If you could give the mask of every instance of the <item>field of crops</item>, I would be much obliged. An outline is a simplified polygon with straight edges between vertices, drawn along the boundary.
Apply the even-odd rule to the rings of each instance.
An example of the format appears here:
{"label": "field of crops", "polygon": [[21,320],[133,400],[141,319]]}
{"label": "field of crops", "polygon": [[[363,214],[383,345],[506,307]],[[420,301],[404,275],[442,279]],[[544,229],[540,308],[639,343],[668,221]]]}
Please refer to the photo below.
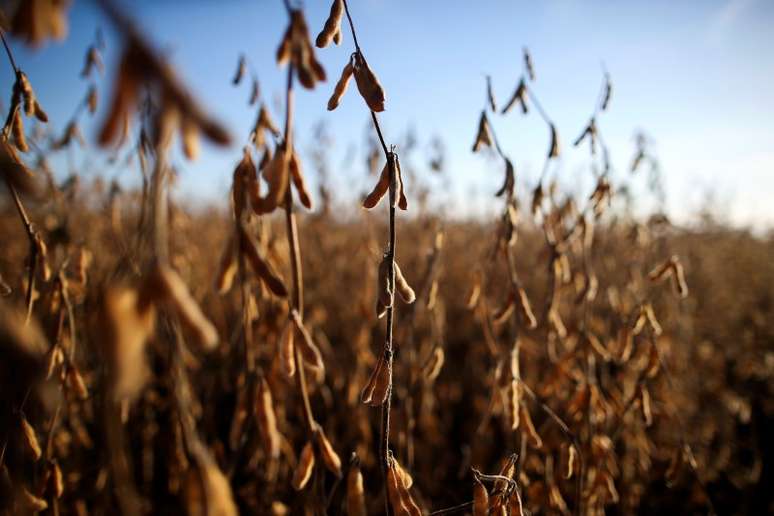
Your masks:
{"label": "field of crops", "polygon": [[[604,138],[596,122],[614,103],[611,78],[604,74],[599,98],[577,140],[561,137],[540,101],[530,52],[522,50],[523,75],[505,104],[499,105],[487,79],[486,104],[477,120],[470,120],[472,151],[487,156],[504,181],[491,195],[500,215],[492,220],[465,219],[430,209],[433,194],[411,170],[401,170],[400,149],[379,126],[386,99],[375,62],[368,62],[357,41],[357,4],[334,0],[327,20],[307,20],[302,9],[287,2],[287,31],[272,51],[288,80],[280,119],[262,102],[254,81],[250,104],[257,121],[244,151],[187,88],[127,14],[109,0],[97,2],[125,41],[112,92],[89,87],[64,135],[51,139],[23,126],[49,119],[12,48],[64,37],[67,26],[67,1],[21,1],[1,27],[14,77],[0,147],[0,236],[0,514],[347,514],[474,514],[763,514],[773,511],[774,359],[774,239],[706,221],[688,228],[675,225],[661,211],[637,217],[614,201],[626,192],[627,175],[658,172],[646,139],[640,139],[629,172],[612,177]],[[373,190],[356,200],[336,196],[322,180],[319,191],[310,188],[304,174],[312,168],[294,147],[295,98],[314,88],[331,89],[331,117],[344,96],[360,97],[374,130],[369,162]],[[59,180],[45,160],[53,152],[83,140],[77,121],[105,103],[108,113],[92,146],[119,148],[143,180],[131,191],[95,178]],[[235,155],[231,193],[218,208],[197,209],[168,195],[176,180],[168,156],[178,146],[190,161],[200,154],[199,139],[230,147]],[[494,115],[539,117],[547,126],[545,168],[537,187],[525,189],[495,131]],[[546,172],[572,146],[589,152],[594,189],[579,196],[563,192]],[[343,72],[324,70],[315,56],[334,43],[353,47]],[[85,77],[102,67],[101,41],[86,50]],[[248,57],[239,58],[233,84],[250,84]]]}

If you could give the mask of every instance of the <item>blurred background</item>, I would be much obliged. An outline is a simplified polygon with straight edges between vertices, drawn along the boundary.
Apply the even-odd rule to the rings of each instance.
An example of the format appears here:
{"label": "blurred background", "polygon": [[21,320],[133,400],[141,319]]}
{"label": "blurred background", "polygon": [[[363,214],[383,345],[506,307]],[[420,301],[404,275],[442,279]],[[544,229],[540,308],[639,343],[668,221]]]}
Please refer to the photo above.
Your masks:
{"label": "blurred background", "polygon": [[[583,193],[594,186],[582,169],[589,164],[586,150],[569,147],[585,126],[596,102],[605,69],[610,73],[614,90],[610,109],[597,120],[610,150],[614,174],[627,175],[635,153],[635,134],[643,131],[652,141],[652,153],[658,158],[666,212],[678,223],[691,223],[706,208],[722,221],[764,232],[774,221],[770,200],[773,187],[774,56],[771,51],[774,4],[765,0],[712,0],[625,2],[554,0],[542,2],[491,1],[466,3],[361,0],[354,5],[363,50],[378,67],[377,72],[388,94],[382,124],[394,141],[415,143],[415,164],[425,177],[435,177],[426,165],[443,148],[444,178],[436,178],[429,202],[456,215],[492,216],[489,194],[499,188],[500,172],[490,161],[470,153],[478,114],[485,101],[485,76],[490,74],[498,103],[505,103],[521,76],[521,47],[530,48],[537,74],[534,90],[557,127],[565,151],[552,175],[567,189]],[[179,160],[180,181],[175,193],[197,205],[222,202],[230,186],[230,175],[255,120],[257,106],[248,106],[249,80],[235,88],[231,83],[240,53],[248,58],[250,74],[258,77],[262,98],[276,119],[281,121],[284,74],[274,63],[274,51],[284,28],[284,9],[280,1],[135,1],[122,2],[208,110],[230,128],[236,143],[229,149],[209,147],[193,164]],[[83,1],[72,5],[69,37],[38,52],[14,49],[52,118],[50,129],[55,135],[64,129],[89,82],[79,76],[86,51],[100,28],[106,40],[104,75],[93,76],[104,98],[108,97],[121,46],[110,24],[93,2]],[[335,112],[326,112],[325,103],[352,49],[351,40],[319,54],[329,78],[324,86],[298,96],[297,137],[306,156],[320,135],[327,141],[329,178],[342,199],[366,189],[364,144],[371,131],[361,98],[348,94]],[[492,119],[502,144],[516,165],[519,180],[533,188],[542,170],[549,135],[538,116],[510,116]],[[97,117],[81,117],[89,150],[63,150],[57,157],[56,175],[62,178],[76,168],[84,174],[118,178],[125,185],[140,181],[134,171],[106,165],[104,155],[92,153],[96,125],[104,118],[107,102],[101,102]],[[631,181],[637,211],[646,212],[660,202],[647,192],[647,172]],[[307,19],[313,28],[324,22],[329,7],[320,2],[306,2]],[[12,71],[4,65],[0,80],[11,81]]]}

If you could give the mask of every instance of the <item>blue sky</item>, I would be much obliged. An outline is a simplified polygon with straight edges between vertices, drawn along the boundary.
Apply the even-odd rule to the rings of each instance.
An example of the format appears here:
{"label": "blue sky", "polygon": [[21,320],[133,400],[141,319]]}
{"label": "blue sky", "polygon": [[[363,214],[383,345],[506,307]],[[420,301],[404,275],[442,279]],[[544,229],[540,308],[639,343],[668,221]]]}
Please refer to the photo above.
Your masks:
{"label": "blue sky", "polygon": [[[423,150],[434,135],[444,140],[451,193],[437,195],[468,213],[481,214],[492,211],[491,195],[502,181],[500,167],[470,151],[484,97],[485,75],[491,75],[497,99],[502,103],[515,86],[521,72],[521,47],[530,47],[537,70],[535,92],[558,127],[565,151],[555,173],[567,188],[584,192],[591,188],[586,149],[571,149],[570,143],[584,127],[599,91],[602,61],[613,77],[614,92],[610,110],[598,121],[621,177],[634,152],[634,130],[643,129],[654,139],[666,182],[669,212],[683,221],[700,207],[707,191],[712,191],[718,208],[734,223],[762,227],[774,224],[774,5],[770,0],[663,0],[615,2],[596,0],[486,1],[410,0],[349,0],[363,50],[387,91],[387,110],[381,117],[388,141],[400,142],[409,127],[417,133]],[[283,117],[276,100],[283,92],[284,74],[272,60],[287,19],[281,0],[122,1],[172,63],[200,101],[231,130],[236,145],[226,150],[207,147],[195,164],[177,160],[182,174],[177,194],[201,202],[225,202],[231,174],[256,115],[248,105],[249,83],[235,89],[230,82],[240,52],[246,53],[259,77],[263,95],[278,121]],[[28,74],[56,132],[61,131],[89,84],[79,77],[86,49],[99,25],[107,36],[106,74],[98,80],[102,100],[95,121],[102,119],[121,42],[93,3],[77,0],[71,11],[69,38],[32,52],[11,41],[18,63]],[[317,51],[330,80],[313,92],[298,91],[297,137],[303,150],[315,125],[323,121],[333,138],[331,176],[342,192],[361,191],[368,184],[361,158],[345,159],[353,145],[362,148],[368,121],[366,108],[353,85],[336,112],[325,111],[328,96],[353,47],[348,31],[341,46]],[[514,110],[508,116],[492,118],[501,143],[515,163],[522,188],[536,182],[548,144],[545,126],[534,112],[524,118]],[[117,169],[104,167],[106,154],[75,153],[74,163],[82,169],[111,176]],[[329,2],[307,1],[304,9],[314,37],[327,16]],[[83,129],[92,144],[98,123],[83,116]],[[68,175],[66,152],[53,162],[58,175]],[[0,84],[12,85],[11,67],[1,66]],[[139,175],[134,169],[120,172],[121,181],[131,182]],[[635,178],[635,191],[645,200],[644,177]]]}

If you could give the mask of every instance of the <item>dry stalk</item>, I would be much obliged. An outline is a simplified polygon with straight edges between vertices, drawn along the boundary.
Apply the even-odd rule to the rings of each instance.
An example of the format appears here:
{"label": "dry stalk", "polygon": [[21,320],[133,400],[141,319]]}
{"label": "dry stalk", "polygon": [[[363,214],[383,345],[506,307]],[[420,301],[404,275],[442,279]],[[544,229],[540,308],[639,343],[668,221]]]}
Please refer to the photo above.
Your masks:
{"label": "dry stalk", "polygon": [[[395,285],[395,263],[396,241],[395,218],[397,201],[395,188],[389,188],[389,229],[388,246],[383,259],[387,263],[388,277],[388,284],[387,289],[390,296],[390,303],[386,310],[386,330],[383,357],[388,374],[386,396],[381,407],[381,421],[379,447],[379,455],[382,467],[384,497],[386,514],[393,514],[390,499],[388,495],[388,471],[390,467],[390,416],[393,386],[393,357],[394,353],[393,340]],[[389,164],[392,160],[397,160],[397,155],[389,151],[386,143],[376,114],[369,103],[369,111],[385,157]],[[348,2],[344,0],[344,7],[355,47],[356,56],[365,61],[357,37]],[[389,166],[390,172],[389,184],[394,184],[398,178],[393,177],[398,166]]]}

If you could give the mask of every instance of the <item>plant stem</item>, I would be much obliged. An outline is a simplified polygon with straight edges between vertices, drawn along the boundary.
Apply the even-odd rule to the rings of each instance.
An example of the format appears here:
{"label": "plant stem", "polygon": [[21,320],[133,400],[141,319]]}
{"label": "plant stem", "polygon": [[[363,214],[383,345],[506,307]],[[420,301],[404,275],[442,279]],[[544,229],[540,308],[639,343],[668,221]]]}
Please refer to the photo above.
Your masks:
{"label": "plant stem", "polygon": [[[303,318],[303,280],[297,222],[293,209],[293,202],[290,176],[288,178],[284,202],[286,229],[286,234],[289,245],[293,284],[291,304],[291,308],[297,311],[301,319]],[[305,424],[311,438],[316,423],[311,408],[306,381],[303,361],[299,347],[295,345],[294,358],[297,380],[297,387],[302,399]],[[283,150],[287,156],[292,150],[292,129],[294,105],[293,84],[293,76],[294,68],[291,63],[288,67],[286,97],[286,111]]]}
{"label": "plant stem", "polygon": [[[381,407],[381,432],[379,444],[379,454],[382,464],[383,483],[386,515],[391,515],[391,506],[387,492],[387,472],[389,465],[389,443],[391,402],[393,387],[393,358],[394,352],[393,343],[395,266],[396,235],[395,224],[395,198],[396,192],[391,187],[389,198],[389,246],[385,257],[388,262],[388,268],[391,272],[388,278],[391,301],[386,313],[386,330],[384,350],[384,356],[389,376],[387,394],[384,402]],[[397,173],[397,156],[389,150],[384,138],[376,113],[369,110],[378,137],[390,170],[392,185],[396,179],[391,175]],[[347,0],[343,0],[345,11],[353,39],[356,51],[365,62],[365,58],[360,48]]]}

